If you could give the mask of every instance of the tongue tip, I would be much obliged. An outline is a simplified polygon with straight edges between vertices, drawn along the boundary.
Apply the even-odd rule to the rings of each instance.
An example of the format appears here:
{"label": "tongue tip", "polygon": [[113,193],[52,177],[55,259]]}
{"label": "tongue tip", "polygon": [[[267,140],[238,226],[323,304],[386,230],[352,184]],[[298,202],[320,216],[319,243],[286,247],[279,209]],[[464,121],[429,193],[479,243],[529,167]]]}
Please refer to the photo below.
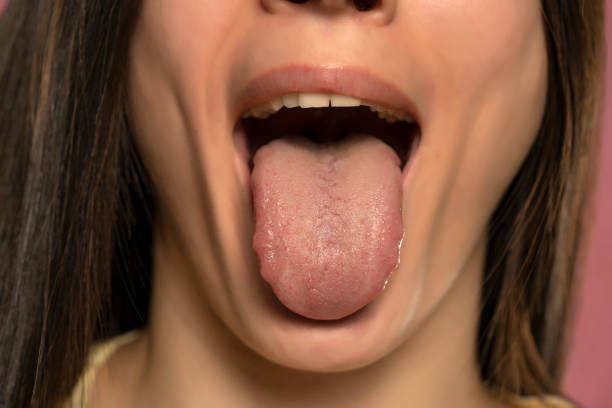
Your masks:
{"label": "tongue tip", "polygon": [[348,317],[356,313],[367,305],[367,304],[353,310],[345,310],[344,308],[338,309],[322,310],[304,311],[296,310],[289,308],[286,304],[285,306],[293,312],[303,317],[311,320],[326,321],[331,321],[340,320],[344,318]]}
{"label": "tongue tip", "polygon": [[320,307],[316,307],[304,309],[294,308],[287,302],[280,301],[290,310],[303,317],[313,320],[330,321],[343,319],[356,313],[368,305],[376,298],[383,288],[381,288],[378,292],[367,298],[361,304],[348,308],[344,305],[335,305],[331,306],[327,305],[320,305]]}
{"label": "tongue tip", "polygon": [[334,305],[323,304],[313,305],[293,304],[296,298],[292,298],[286,299],[283,295],[287,292],[283,291],[275,291],[275,293],[280,302],[288,309],[301,316],[313,320],[324,320],[326,321],[339,320],[354,314],[366,306],[374,300],[382,290],[382,288],[378,292],[369,297],[364,299],[364,301],[357,305],[352,305],[348,308],[346,304]]}
{"label": "tongue tip", "polygon": [[[369,304],[382,293],[387,285],[390,275],[397,266],[397,262],[381,265],[375,270],[352,271],[356,276],[349,279],[334,279],[337,274],[332,270],[327,270],[322,274],[288,270],[282,271],[277,270],[278,264],[274,267],[264,262],[260,271],[262,278],[268,282],[278,299],[286,308],[299,315],[312,320],[338,320],[354,314]],[[309,279],[312,274],[321,278],[314,283]]]}

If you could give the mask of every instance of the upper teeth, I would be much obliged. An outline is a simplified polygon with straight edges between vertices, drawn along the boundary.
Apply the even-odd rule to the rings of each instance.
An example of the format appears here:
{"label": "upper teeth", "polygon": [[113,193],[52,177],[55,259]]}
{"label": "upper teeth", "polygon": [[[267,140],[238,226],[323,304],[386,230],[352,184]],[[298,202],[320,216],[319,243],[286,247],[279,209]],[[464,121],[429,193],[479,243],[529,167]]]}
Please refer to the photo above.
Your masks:
{"label": "upper teeth", "polygon": [[264,119],[277,112],[283,107],[292,108],[296,107],[307,108],[336,107],[369,106],[370,110],[377,113],[380,118],[392,123],[402,120],[411,123],[415,122],[414,118],[410,115],[404,112],[389,108],[384,107],[380,105],[343,95],[306,93],[293,93],[284,95],[259,106],[252,108],[243,115],[243,118],[254,117],[260,119]]}

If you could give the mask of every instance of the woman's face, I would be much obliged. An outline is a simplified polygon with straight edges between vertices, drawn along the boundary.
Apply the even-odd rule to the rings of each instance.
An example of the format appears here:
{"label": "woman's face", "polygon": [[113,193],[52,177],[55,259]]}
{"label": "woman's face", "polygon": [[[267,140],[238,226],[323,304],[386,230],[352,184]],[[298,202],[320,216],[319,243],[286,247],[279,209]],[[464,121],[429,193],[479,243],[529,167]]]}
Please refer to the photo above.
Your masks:
{"label": "woman's face", "polygon": [[[531,0],[380,0],[373,10],[360,13],[350,1],[314,0],[298,5],[285,0],[145,0],[131,45],[129,79],[130,112],[138,146],[154,181],[157,198],[156,251],[157,264],[156,281],[184,281],[193,303],[215,315],[246,345],[277,364],[317,371],[333,371],[360,367],[380,359],[415,333],[472,268],[481,272],[488,220],[533,143],[546,102],[546,49],[539,2]],[[245,111],[281,96],[293,94],[322,93],[354,97],[411,115],[419,125],[418,145],[403,168],[391,144],[415,137],[412,130],[387,141],[360,122],[351,132],[362,134],[323,144],[295,136],[297,128],[282,129],[286,135],[251,153],[244,147],[256,137],[237,126]],[[266,120],[249,119],[270,134],[295,119],[274,120],[272,116]],[[315,138],[322,127],[332,132],[348,133],[346,124],[337,129],[315,122]],[[217,236],[206,217],[207,199],[214,210]],[[339,110],[324,115],[326,122],[334,121]],[[398,267],[392,259],[401,238]],[[309,112],[302,122],[322,120]],[[391,132],[382,121],[374,127]],[[248,162],[253,153],[255,164],[251,171]],[[226,267],[215,261],[221,254]],[[209,194],[202,194],[206,182]]]}

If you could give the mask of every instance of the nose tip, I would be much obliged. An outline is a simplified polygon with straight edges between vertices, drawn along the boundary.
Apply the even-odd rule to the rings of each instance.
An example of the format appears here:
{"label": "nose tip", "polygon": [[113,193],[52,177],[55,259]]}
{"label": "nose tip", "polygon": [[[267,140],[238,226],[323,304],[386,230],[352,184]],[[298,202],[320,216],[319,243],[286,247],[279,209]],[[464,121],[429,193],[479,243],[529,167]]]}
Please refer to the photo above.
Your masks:
{"label": "nose tip", "polygon": [[275,14],[290,12],[305,12],[309,11],[321,14],[358,14],[367,15],[367,18],[380,24],[385,24],[392,20],[395,13],[396,4],[397,0],[260,0],[266,11]]}

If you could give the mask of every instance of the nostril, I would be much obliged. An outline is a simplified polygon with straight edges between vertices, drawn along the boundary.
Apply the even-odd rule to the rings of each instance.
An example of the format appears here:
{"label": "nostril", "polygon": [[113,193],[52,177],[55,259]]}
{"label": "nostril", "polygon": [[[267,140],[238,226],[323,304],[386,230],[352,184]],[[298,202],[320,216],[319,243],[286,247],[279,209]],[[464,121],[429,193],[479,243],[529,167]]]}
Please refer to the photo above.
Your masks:
{"label": "nostril", "polygon": [[354,0],[354,3],[358,11],[367,11],[373,8],[377,5],[378,1],[379,0]]}
{"label": "nostril", "polygon": [[335,16],[345,16],[349,15],[355,17],[355,21],[362,23],[367,23],[377,26],[389,25],[394,20],[398,0],[259,0],[260,4],[267,13],[289,15],[295,16],[302,12],[306,12],[328,17],[332,15]]}
{"label": "nostril", "polygon": [[[378,0],[353,0],[353,2],[358,11],[366,11],[370,10],[376,6],[378,2]],[[289,2],[297,4],[302,4],[307,2],[310,0],[289,0]]]}

